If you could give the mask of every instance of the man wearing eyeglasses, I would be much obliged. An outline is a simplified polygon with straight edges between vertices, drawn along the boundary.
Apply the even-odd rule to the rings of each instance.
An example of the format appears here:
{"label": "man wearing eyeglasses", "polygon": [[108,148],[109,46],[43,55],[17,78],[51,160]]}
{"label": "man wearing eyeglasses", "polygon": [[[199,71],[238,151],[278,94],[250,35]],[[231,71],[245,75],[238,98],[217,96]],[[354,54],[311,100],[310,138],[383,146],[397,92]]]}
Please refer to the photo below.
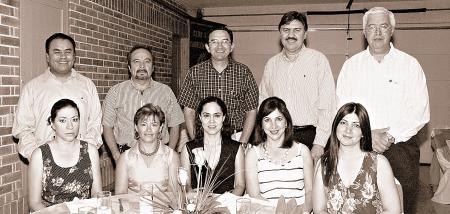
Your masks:
{"label": "man wearing eyeglasses", "polygon": [[230,55],[234,48],[232,31],[225,27],[218,27],[211,30],[208,34],[208,41],[205,45],[206,50],[211,54],[211,58],[192,67],[189,71],[184,81],[180,96],[180,105],[184,106],[184,112],[187,130],[190,138],[194,140],[195,134],[195,111],[200,101],[209,96],[215,96],[222,99],[225,103],[228,109],[228,113],[230,117],[231,127],[234,131],[234,139],[243,143],[247,143],[253,130],[258,103],[258,90],[256,82],[251,72],[247,66],[232,59]]}
{"label": "man wearing eyeglasses", "polygon": [[336,90],[340,105],[350,102],[358,102],[365,106],[369,114],[372,132],[372,147],[375,152],[383,154],[389,161],[392,167],[394,175],[400,182],[403,188],[404,213],[415,213],[416,196],[419,183],[419,158],[420,154],[417,136],[418,131],[430,120],[429,101],[425,75],[418,61],[413,57],[395,48],[390,41],[395,28],[395,20],[393,12],[381,7],[374,7],[365,13],[363,19],[363,31],[368,43],[367,49],[353,56],[345,62],[339,75]]}
{"label": "man wearing eyeglasses", "polygon": [[311,150],[311,154],[314,160],[318,160],[323,153],[331,131],[331,125],[335,112],[335,84],[329,63],[325,55],[318,51],[305,46],[304,42],[306,38],[308,29],[307,18],[304,14],[296,11],[291,11],[284,14],[278,26],[281,42],[283,46],[283,50],[268,60],[259,86],[260,102],[269,97],[276,96],[284,100],[289,110],[292,117],[294,128],[293,140],[305,144]]}

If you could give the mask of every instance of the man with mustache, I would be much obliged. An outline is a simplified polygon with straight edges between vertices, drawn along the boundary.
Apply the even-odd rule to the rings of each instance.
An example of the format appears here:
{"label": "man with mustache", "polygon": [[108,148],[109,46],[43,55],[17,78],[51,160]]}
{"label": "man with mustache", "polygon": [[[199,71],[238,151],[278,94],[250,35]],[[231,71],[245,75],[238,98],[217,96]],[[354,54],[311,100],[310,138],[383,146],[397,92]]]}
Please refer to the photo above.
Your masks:
{"label": "man with mustache", "polygon": [[256,109],[258,105],[258,91],[256,82],[251,72],[247,66],[243,64],[233,60],[230,56],[234,48],[233,37],[232,31],[225,27],[216,27],[208,32],[208,41],[205,45],[206,50],[211,54],[211,58],[190,68],[183,84],[180,96],[180,104],[184,106],[184,111],[188,135],[193,140],[195,136],[195,111],[200,101],[209,96],[213,96],[221,98],[225,103],[229,112],[231,126],[234,131],[233,139],[240,142],[247,143],[253,130],[256,116]]}
{"label": "man with mustache", "polygon": [[160,83],[152,79],[152,74],[154,70],[154,56],[150,48],[146,46],[138,45],[132,48],[127,56],[129,70],[131,79],[118,84],[111,88],[105,98],[103,105],[103,110],[104,114],[102,120],[104,138],[111,152],[116,163],[122,152],[134,145],[136,139],[135,134],[134,116],[137,110],[148,103],[150,103],[161,108],[165,115],[166,120],[161,133],[162,142],[169,145],[173,150],[176,146],[179,138],[179,125],[184,122],[183,114],[175,96],[170,87],[162,83]]}
{"label": "man with mustache", "polygon": [[284,14],[278,26],[281,42],[283,46],[282,51],[268,60],[259,86],[260,102],[269,97],[276,96],[284,100],[291,114],[294,127],[294,140],[308,146],[311,151],[312,157],[316,160],[322,155],[331,131],[331,124],[334,117],[335,109],[335,86],[334,81],[329,63],[325,55],[304,45],[308,28],[307,19],[305,15],[296,11],[291,11]]}
{"label": "man with mustache", "polygon": [[350,102],[358,102],[365,106],[369,114],[372,132],[372,147],[375,152],[382,153],[390,162],[394,175],[400,182],[403,188],[404,214],[415,213],[416,200],[419,183],[419,164],[420,152],[418,142],[417,133],[430,119],[429,101],[425,75],[418,61],[413,57],[397,49],[390,43],[395,27],[395,19],[393,13],[382,7],[374,7],[365,13],[363,17],[363,32],[368,43],[367,49],[353,56],[344,63],[338,78],[336,90],[340,105]]}
{"label": "man with mustache", "polygon": [[73,68],[76,57],[76,44],[72,37],[62,33],[55,33],[47,39],[45,43],[46,57],[48,68],[40,75],[30,81],[22,88],[12,130],[12,135],[19,139],[18,147],[18,151],[24,158],[30,158],[33,151],[41,145],[53,139],[55,134],[47,120],[49,118],[51,109],[54,104],[61,99],[70,99],[76,103],[80,111],[80,118],[78,139],[85,141],[99,148],[102,144],[101,133],[101,107],[96,87],[92,81],[78,72]]}

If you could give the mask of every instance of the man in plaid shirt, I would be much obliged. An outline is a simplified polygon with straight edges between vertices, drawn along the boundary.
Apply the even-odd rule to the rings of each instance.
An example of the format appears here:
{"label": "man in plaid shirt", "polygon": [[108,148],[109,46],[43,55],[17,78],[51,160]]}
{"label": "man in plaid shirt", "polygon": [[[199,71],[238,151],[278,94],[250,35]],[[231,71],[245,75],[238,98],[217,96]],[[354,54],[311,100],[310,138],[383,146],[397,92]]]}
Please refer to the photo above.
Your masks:
{"label": "man in plaid shirt", "polygon": [[231,122],[231,126],[235,131],[234,139],[247,144],[253,129],[258,105],[258,90],[256,82],[251,72],[247,66],[234,60],[229,56],[234,48],[232,31],[225,27],[218,27],[209,31],[208,38],[208,42],[205,46],[206,50],[211,54],[211,58],[192,67],[189,71],[185,79],[183,84],[179,101],[180,105],[184,106],[184,113],[188,134],[191,139],[194,139],[195,121],[195,111],[199,102],[203,99],[209,96],[215,96],[222,99],[227,106]]}

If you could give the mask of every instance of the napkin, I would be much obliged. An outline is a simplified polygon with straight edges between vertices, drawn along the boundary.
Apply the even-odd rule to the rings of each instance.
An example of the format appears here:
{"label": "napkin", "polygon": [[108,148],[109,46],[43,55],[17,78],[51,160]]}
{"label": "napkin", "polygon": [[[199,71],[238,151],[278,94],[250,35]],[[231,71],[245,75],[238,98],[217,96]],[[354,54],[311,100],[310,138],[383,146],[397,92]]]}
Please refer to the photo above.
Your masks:
{"label": "napkin", "polygon": [[97,205],[97,198],[83,199],[78,199],[77,197],[73,199],[73,200],[69,202],[65,202],[66,205],[69,209],[71,214],[72,213],[78,213],[78,208],[88,206],[92,207],[96,207]]}
{"label": "napkin", "polygon": [[240,198],[249,198],[251,201],[251,207],[252,213],[255,212],[259,214],[266,213],[274,213],[275,207],[276,207],[276,203],[271,202],[258,199],[252,198],[247,194],[241,197],[228,192],[227,192],[218,197],[217,201],[220,202],[223,207],[227,207],[231,214],[236,214],[236,200]]}

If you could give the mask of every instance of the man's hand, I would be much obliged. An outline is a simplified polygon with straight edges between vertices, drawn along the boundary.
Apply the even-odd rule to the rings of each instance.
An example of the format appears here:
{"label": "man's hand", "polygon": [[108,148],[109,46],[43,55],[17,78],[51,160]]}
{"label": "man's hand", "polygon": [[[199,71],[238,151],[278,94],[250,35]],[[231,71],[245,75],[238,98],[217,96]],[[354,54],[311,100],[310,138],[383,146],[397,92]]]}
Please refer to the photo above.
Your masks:
{"label": "man's hand", "polygon": [[112,152],[112,155],[115,162],[117,164],[121,154],[118,150],[117,152]]}
{"label": "man's hand", "polygon": [[376,129],[372,130],[372,147],[374,151],[380,153],[384,153],[390,147],[393,142],[394,141],[390,140],[390,139],[394,138],[391,136],[391,138],[388,132],[389,128],[388,126],[388,128],[378,129]]}
{"label": "man's hand", "polygon": [[315,162],[321,157],[324,152],[324,147],[320,145],[316,144],[313,144],[313,146],[311,150],[311,155],[313,159],[314,163]]}

